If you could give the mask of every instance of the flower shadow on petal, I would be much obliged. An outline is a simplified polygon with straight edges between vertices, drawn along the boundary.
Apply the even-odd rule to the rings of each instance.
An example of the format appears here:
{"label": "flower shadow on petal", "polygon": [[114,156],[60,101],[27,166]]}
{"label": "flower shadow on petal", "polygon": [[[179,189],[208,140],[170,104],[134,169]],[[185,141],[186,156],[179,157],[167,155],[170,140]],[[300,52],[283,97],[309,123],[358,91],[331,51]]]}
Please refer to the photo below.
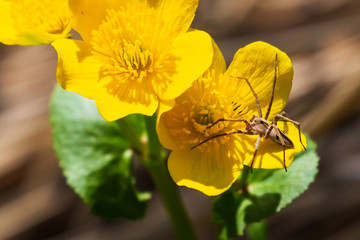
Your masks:
{"label": "flower shadow on petal", "polygon": [[[274,142],[270,139],[262,139],[256,156],[254,160],[253,167],[256,168],[265,168],[261,166],[269,165],[269,161],[271,161],[270,164],[272,165],[276,164],[278,167],[276,168],[283,168],[284,163],[283,154],[283,147],[280,145]],[[246,165],[250,165],[254,155],[256,143],[257,136],[245,136],[241,136],[241,138],[237,142],[238,146],[242,149],[240,151],[245,155],[244,164]],[[285,157],[287,167],[289,164],[289,157],[293,158],[293,155],[286,154],[289,148],[285,148],[286,159]]]}
{"label": "flower shadow on petal", "polygon": [[162,66],[162,69],[155,69],[155,70],[152,74],[151,86],[159,98],[166,92],[169,86],[173,84],[173,79],[172,81],[173,76],[174,76],[180,72],[177,69],[176,63],[182,59],[178,56],[174,56],[176,55],[169,53],[169,54],[163,62],[161,62]]}
{"label": "flower shadow on petal", "polygon": [[104,85],[108,94],[122,102],[126,102],[130,104],[135,103],[139,103],[143,105],[148,106],[151,104],[150,95],[151,93],[148,88],[145,88],[140,84],[136,82],[119,83],[116,79],[112,79],[112,80],[105,84]]}

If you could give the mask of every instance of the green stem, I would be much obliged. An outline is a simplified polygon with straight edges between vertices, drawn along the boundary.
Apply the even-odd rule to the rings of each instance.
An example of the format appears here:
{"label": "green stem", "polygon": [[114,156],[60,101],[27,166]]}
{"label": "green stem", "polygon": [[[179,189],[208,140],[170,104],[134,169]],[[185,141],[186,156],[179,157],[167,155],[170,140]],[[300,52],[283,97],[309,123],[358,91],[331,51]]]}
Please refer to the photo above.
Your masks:
{"label": "green stem", "polygon": [[156,132],[156,114],[155,114],[151,117],[144,116],[146,129],[147,129],[148,139],[149,139],[148,144],[148,148],[150,156],[153,160],[158,161],[162,161],[166,156],[167,155],[162,146],[158,138],[158,136]]}
{"label": "green stem", "polygon": [[194,232],[191,224],[181,199],[181,197],[177,189],[177,187],[170,177],[166,166],[165,162],[155,162],[148,164],[147,168],[151,175],[159,193],[162,200],[167,210],[171,220],[173,228],[179,240],[195,240],[196,236]]}
{"label": "green stem", "polygon": [[138,135],[133,128],[127,121],[126,118],[123,118],[116,121],[117,125],[118,124],[122,131],[130,141],[132,145],[132,148],[138,153],[144,153],[146,150],[146,145],[141,142],[139,137]]}
{"label": "green stem", "polygon": [[247,182],[249,174],[250,174],[250,168],[244,165],[243,170],[242,168],[240,179],[237,185],[237,188],[243,190],[244,194],[245,193],[247,192],[247,188],[248,182]]}
{"label": "green stem", "polygon": [[169,214],[172,224],[174,230],[179,240],[195,240],[196,237],[189,219],[187,215],[179,193],[175,184],[171,178],[168,171],[166,164],[166,154],[161,145],[159,141],[155,129],[156,117],[155,115],[152,117],[145,117],[145,120],[149,138],[149,147],[150,159],[143,161],[153,179],[162,200]]}

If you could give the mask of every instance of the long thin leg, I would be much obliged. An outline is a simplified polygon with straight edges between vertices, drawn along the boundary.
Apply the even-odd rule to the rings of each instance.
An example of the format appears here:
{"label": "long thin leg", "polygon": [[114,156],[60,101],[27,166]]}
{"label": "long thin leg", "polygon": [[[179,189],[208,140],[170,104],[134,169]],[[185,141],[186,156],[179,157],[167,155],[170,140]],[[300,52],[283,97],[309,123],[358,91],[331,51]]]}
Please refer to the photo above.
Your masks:
{"label": "long thin leg", "polygon": [[276,52],[275,59],[275,71],[273,85],[271,97],[269,103],[266,114],[265,115],[265,120],[267,120],[270,113],[274,97],[275,88],[276,84],[277,76],[277,54]]}
{"label": "long thin leg", "polygon": [[224,121],[242,122],[244,122],[246,125],[247,130],[253,130],[253,129],[250,123],[245,119],[219,119],[212,124],[212,125],[207,127],[208,129],[212,127],[218,123]]}
{"label": "long thin leg", "polygon": [[271,130],[275,127],[273,126],[277,127],[273,124],[271,124],[269,128],[268,128],[264,137],[266,140],[268,138],[271,132]]}
{"label": "long thin leg", "polygon": [[286,173],[287,171],[287,169],[285,159],[285,142],[282,135],[280,134],[279,130],[276,126],[275,124],[271,124],[266,133],[264,137],[265,139],[269,136],[272,129],[276,129],[274,130],[276,131],[282,146],[283,146],[283,154],[284,166]]}
{"label": "long thin leg", "polygon": [[252,87],[250,83],[247,78],[239,77],[235,77],[237,78],[245,80],[253,94],[254,95],[257,106],[259,117],[262,118],[262,113],[260,105],[259,99],[256,93]]}
{"label": "long thin leg", "polygon": [[279,136],[281,144],[283,148],[283,159],[285,171],[287,172],[287,169],[285,159],[285,143],[283,138],[279,131],[280,130],[276,127],[274,127],[275,131],[276,131],[278,136]]}
{"label": "long thin leg", "polygon": [[285,146],[283,146],[283,154],[284,166],[286,173],[287,171],[287,169],[285,159]]}
{"label": "long thin leg", "polygon": [[192,147],[191,150],[203,144],[204,143],[205,143],[212,139],[223,136],[226,136],[239,133],[244,134],[250,135],[254,135],[254,133],[249,131],[240,130],[237,130],[233,131],[221,134],[216,135],[209,138]]}
{"label": "long thin leg", "polygon": [[253,158],[250,165],[250,170],[252,174],[253,172],[253,167],[254,161],[256,157],[258,150],[260,146],[261,135],[259,135],[257,139],[257,140],[254,153]]}
{"label": "long thin leg", "polygon": [[298,128],[299,132],[299,136],[300,142],[302,145],[305,151],[306,149],[306,148],[302,142],[301,135],[300,124],[297,122],[287,117],[286,118],[286,114],[287,113],[283,112],[280,114],[276,114],[274,118],[273,124],[275,124],[276,125],[278,120],[281,119],[285,121],[291,122],[291,123],[295,124]]}

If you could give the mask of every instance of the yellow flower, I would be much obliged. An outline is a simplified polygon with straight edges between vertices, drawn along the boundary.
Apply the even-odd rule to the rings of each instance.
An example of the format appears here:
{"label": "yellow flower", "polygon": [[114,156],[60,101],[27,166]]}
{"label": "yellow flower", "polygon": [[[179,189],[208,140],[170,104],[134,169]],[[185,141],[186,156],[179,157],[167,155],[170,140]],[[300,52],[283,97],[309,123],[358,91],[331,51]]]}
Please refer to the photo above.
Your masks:
{"label": "yellow flower", "polygon": [[[167,148],[173,150],[168,159],[168,166],[170,174],[177,184],[196,189],[208,195],[217,195],[227,190],[237,178],[244,164],[249,166],[253,158],[257,135],[234,134],[214,138],[194,148],[198,144],[216,135],[237,130],[246,130],[246,125],[242,122],[222,121],[213,126],[211,125],[219,119],[225,118],[237,119],[241,118],[250,121],[254,114],[258,114],[254,96],[246,82],[243,78],[247,78],[259,98],[261,109],[265,113],[270,100],[274,78],[274,71],[275,56],[277,55],[278,72],[273,103],[269,117],[270,121],[277,114],[281,112],[286,105],[292,85],[293,71],[291,61],[285,53],[274,47],[264,42],[255,42],[237,51],[231,64],[227,70],[221,53],[215,46],[213,64],[207,72],[199,79],[193,83],[191,88],[175,100],[175,106],[169,111],[163,110],[160,105],[157,130],[161,143]],[[270,169],[283,168],[283,147],[269,139],[262,139],[253,167]],[[290,165],[296,153],[304,150],[300,142],[298,129],[291,123],[287,123],[280,121],[277,126],[291,139],[295,146],[286,150],[286,166]],[[301,136],[304,143],[305,137]]]}
{"label": "yellow flower", "polygon": [[52,43],[59,55],[57,77],[59,83],[64,89],[76,92],[83,96],[95,100],[100,113],[105,120],[112,121],[133,113],[152,115],[156,110],[160,101],[168,102],[177,97],[190,87],[191,83],[205,72],[211,64],[213,53],[210,36],[205,32],[193,30],[188,31],[198,4],[198,0],[134,0],[102,1],[70,0],[69,2],[73,17],[74,29],[79,32],[83,40],[62,39]]}
{"label": "yellow flower", "polygon": [[67,0],[43,0],[39,1],[29,0],[0,0],[0,42],[9,45],[37,45],[50,43],[59,38],[66,38],[70,36],[71,25],[70,22],[70,14]]}

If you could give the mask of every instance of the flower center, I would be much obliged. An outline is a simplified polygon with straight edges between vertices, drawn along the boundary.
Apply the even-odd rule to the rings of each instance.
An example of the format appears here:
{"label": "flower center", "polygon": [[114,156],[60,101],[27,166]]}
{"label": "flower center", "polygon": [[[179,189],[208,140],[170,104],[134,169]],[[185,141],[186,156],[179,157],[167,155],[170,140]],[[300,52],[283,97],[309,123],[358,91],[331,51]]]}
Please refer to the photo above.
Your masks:
{"label": "flower center", "polygon": [[68,27],[70,23],[70,18],[69,9],[67,1],[59,0],[45,0],[41,1],[21,0],[11,0],[11,12],[14,22],[14,26],[20,31],[24,31],[29,30],[33,31],[36,30],[46,32],[53,34],[63,34]]}
{"label": "flower center", "polygon": [[[182,148],[190,148],[214,136],[238,129],[245,129],[245,124],[241,122],[227,121],[223,121],[217,122],[214,126],[214,123],[220,119],[236,119],[248,117],[248,108],[242,104],[235,100],[237,96],[229,97],[225,92],[219,91],[216,73],[213,72],[208,78],[202,78],[193,83],[193,86],[176,100],[176,106],[167,113],[166,119],[170,134],[174,137],[181,138],[183,143]],[[199,149],[206,151],[219,147],[219,144],[225,144],[230,138],[222,136],[211,140],[202,145],[198,146]]]}
{"label": "flower center", "polygon": [[91,44],[93,54],[98,57],[104,63],[103,74],[110,75],[120,83],[124,83],[128,81],[135,81],[138,83],[145,81],[151,76],[162,71],[165,63],[169,57],[166,50],[167,44],[158,40],[158,36],[155,32],[157,25],[155,24],[157,16],[155,11],[144,3],[133,3],[121,8],[119,11],[111,10],[107,10],[107,16],[104,22],[100,25],[98,30],[93,30]]}

